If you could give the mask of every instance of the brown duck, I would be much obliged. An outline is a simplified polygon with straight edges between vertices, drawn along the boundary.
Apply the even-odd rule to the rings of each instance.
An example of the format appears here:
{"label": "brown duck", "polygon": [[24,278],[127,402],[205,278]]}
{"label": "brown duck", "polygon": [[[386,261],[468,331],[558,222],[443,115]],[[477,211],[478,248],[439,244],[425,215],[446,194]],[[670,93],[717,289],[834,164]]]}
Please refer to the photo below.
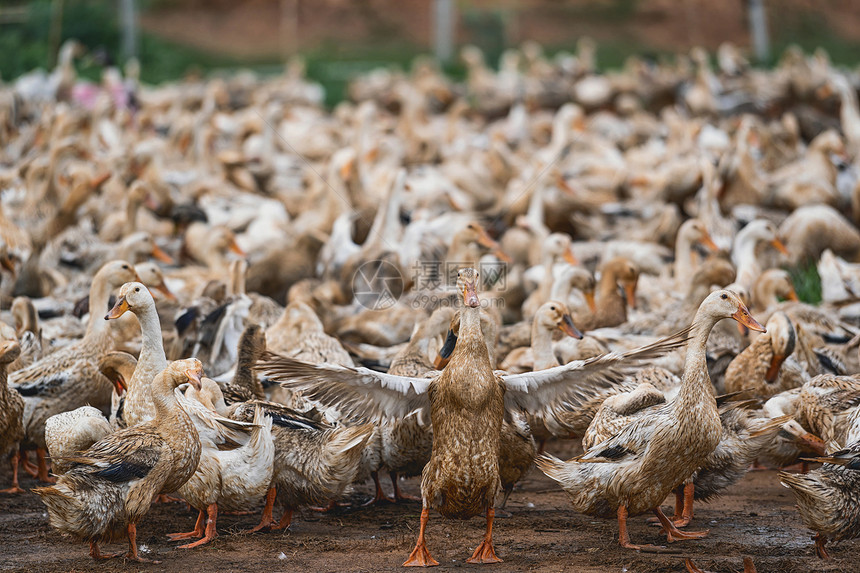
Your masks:
{"label": "brown duck", "polygon": [[430,555],[425,542],[425,531],[431,507],[447,517],[465,519],[484,513],[487,521],[485,537],[469,559],[470,563],[499,563],[492,544],[493,502],[500,486],[499,465],[500,434],[505,413],[520,410],[548,416],[564,402],[575,404],[593,389],[613,383],[614,373],[628,369],[634,360],[659,355],[683,343],[683,337],[665,339],[656,344],[625,353],[611,353],[546,370],[515,375],[498,375],[491,368],[488,350],[481,328],[480,302],[477,295],[478,273],[473,268],[460,269],[457,284],[463,298],[458,339],[450,362],[440,375],[432,378],[415,378],[385,374],[365,368],[352,368],[326,364],[314,365],[275,355],[266,356],[258,367],[290,390],[299,390],[308,398],[339,409],[344,415],[380,419],[402,418],[416,411],[422,416],[428,409],[434,432],[432,455],[422,474],[422,512],[417,543],[405,566],[429,566],[438,564]]}

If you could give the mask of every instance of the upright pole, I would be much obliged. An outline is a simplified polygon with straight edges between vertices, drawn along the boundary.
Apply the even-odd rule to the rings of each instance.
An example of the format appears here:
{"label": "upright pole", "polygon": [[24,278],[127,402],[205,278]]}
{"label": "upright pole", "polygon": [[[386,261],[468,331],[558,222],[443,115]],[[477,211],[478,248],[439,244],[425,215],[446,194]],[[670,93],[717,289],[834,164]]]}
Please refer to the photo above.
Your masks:
{"label": "upright pole", "polygon": [[453,55],[454,47],[454,11],[453,0],[434,0],[435,50],[435,54],[438,60],[444,63],[450,61]]}
{"label": "upright pole", "polygon": [[753,45],[756,57],[759,62],[768,62],[770,58],[770,48],[765,9],[763,0],[748,0],[748,12],[752,37]]}
{"label": "upright pole", "polygon": [[137,15],[135,0],[120,0],[120,18],[122,34],[122,53],[125,60],[138,57],[138,38]]}

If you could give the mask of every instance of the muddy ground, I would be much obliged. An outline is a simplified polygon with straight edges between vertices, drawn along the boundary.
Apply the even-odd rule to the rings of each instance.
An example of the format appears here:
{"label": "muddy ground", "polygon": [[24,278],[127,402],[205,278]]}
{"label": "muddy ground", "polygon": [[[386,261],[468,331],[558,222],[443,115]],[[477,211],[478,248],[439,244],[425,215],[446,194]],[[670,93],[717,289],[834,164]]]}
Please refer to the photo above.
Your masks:
{"label": "muddy ground", "polygon": [[[682,572],[686,556],[704,569],[720,573],[741,571],[743,555],[752,555],[759,572],[860,571],[856,556],[859,541],[846,541],[831,548],[832,560],[826,563],[815,558],[809,534],[798,517],[790,491],[780,485],[773,470],[752,472],[717,501],[698,505],[692,529],[711,529],[707,539],[672,543],[665,554],[636,553],[617,546],[617,524],[574,513],[562,491],[535,468],[510,498],[512,517],[496,520],[495,546],[504,563],[496,565],[471,565],[464,562],[483,535],[484,521],[478,517],[466,522],[448,521],[433,513],[428,528],[428,548],[441,565],[437,570],[539,571],[600,572]],[[138,526],[138,539],[145,556],[163,561],[161,565],[126,563],[119,559],[96,563],[87,556],[87,545],[64,538],[48,526],[46,513],[36,495],[29,493],[16,496],[0,495],[0,570],[51,572],[92,571],[274,572],[281,571],[345,572],[398,571],[414,544],[420,508],[418,503],[349,508],[323,515],[304,510],[295,516],[291,529],[285,533],[242,534],[259,521],[259,513],[243,516],[219,516],[220,537],[207,546],[189,550],[174,549],[181,543],[168,541],[164,534],[193,529],[196,513],[179,504],[156,505]],[[633,543],[662,543],[664,538],[641,517],[630,519],[630,532]],[[350,498],[357,505],[370,498],[371,487],[358,485]],[[553,443],[547,449],[561,456],[571,451],[568,443]],[[418,494],[419,478],[403,481],[405,491]],[[11,476],[5,466],[0,473],[0,484],[5,488]],[[33,488],[38,484],[26,475],[21,487]],[[105,546],[106,551],[120,551],[121,545]]]}

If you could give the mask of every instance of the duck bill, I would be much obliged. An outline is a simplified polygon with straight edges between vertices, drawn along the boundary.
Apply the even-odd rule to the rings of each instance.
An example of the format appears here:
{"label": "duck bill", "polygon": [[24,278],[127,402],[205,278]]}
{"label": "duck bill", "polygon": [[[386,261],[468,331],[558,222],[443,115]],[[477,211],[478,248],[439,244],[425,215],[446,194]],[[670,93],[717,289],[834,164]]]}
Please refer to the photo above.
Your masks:
{"label": "duck bill", "polygon": [[788,250],[784,243],[778,238],[774,238],[770,243],[777,251],[784,255],[788,256],[789,254]]}
{"label": "duck bill", "polygon": [[247,256],[246,252],[242,250],[236,242],[235,239],[231,239],[228,247],[230,251],[239,256],[243,258]]}
{"label": "duck bill", "polygon": [[799,300],[798,296],[794,288],[791,288],[785,297],[787,301],[798,302]]}
{"label": "duck bill", "polygon": [[477,240],[478,244],[494,251],[500,251],[500,245],[495,240],[490,237],[484,229],[480,229]]}
{"label": "duck bill", "polygon": [[153,245],[151,256],[158,260],[167,264],[174,264],[174,259],[157,245]]}
{"label": "duck bill", "polygon": [[354,160],[350,159],[339,168],[339,174],[342,180],[347,181],[351,177],[353,170],[354,165]]}
{"label": "duck bill", "polygon": [[567,194],[571,196],[576,196],[578,195],[576,191],[565,179],[562,174],[558,174],[556,178],[556,183],[557,187]]}
{"label": "duck bill", "polygon": [[745,305],[741,305],[741,307],[734,313],[730,316],[740,324],[751,330],[764,333],[767,329],[763,326],[750,315]]}
{"label": "duck bill", "polygon": [[16,270],[12,259],[9,255],[0,256],[0,267],[9,271],[14,278],[16,275]]}
{"label": "duck bill", "polygon": [[91,179],[90,183],[93,188],[97,190],[111,177],[112,173],[108,171],[100,174]]}
{"label": "duck bill", "polygon": [[127,301],[124,296],[118,298],[113,306],[110,310],[105,316],[105,320],[116,319],[122,316],[126,312],[131,309],[130,308]]}
{"label": "duck bill", "polygon": [[584,297],[588,307],[592,313],[596,312],[596,307],[595,294],[593,290],[588,290],[583,292]]}
{"label": "duck bill", "polygon": [[164,282],[162,282],[154,287],[157,291],[161,293],[169,300],[174,301],[178,300],[175,294],[171,292]]}
{"label": "duck bill", "polygon": [[121,375],[117,375],[112,381],[114,388],[115,393],[119,396],[122,396],[123,392],[127,391],[127,384],[125,380]]}
{"label": "duck bill", "polygon": [[572,265],[577,265],[580,263],[569,246],[568,247],[563,254],[563,259],[568,263]]}
{"label": "duck bill", "polygon": [[192,387],[199,391],[202,387],[202,368],[192,368],[184,371],[184,373]]}
{"label": "duck bill", "polygon": [[813,452],[821,456],[825,455],[826,445],[824,441],[819,437],[807,432],[795,438],[800,448],[809,451]]}
{"label": "duck bill", "polygon": [[567,335],[576,339],[580,339],[583,337],[581,332],[577,329],[572,320],[571,316],[568,314],[564,314],[561,322],[559,325],[559,329]]}
{"label": "duck bill", "polygon": [[636,282],[632,282],[624,285],[624,289],[627,303],[630,308],[635,309],[636,307],[636,300],[635,295],[637,286]]}
{"label": "duck bill", "polygon": [[477,293],[477,289],[474,283],[467,282],[464,287],[463,296],[464,301],[465,305],[471,308],[476,308],[480,306],[480,302]]}
{"label": "duck bill", "polygon": [[715,243],[710,235],[706,233],[700,238],[699,242],[704,246],[710,250],[714,252],[719,251],[719,247]]}
{"label": "duck bill", "polygon": [[781,366],[787,357],[784,355],[774,354],[770,361],[768,369],[765,375],[765,382],[772,383],[776,380]]}
{"label": "duck bill", "polygon": [[503,251],[498,248],[492,251],[492,254],[502,262],[509,264],[513,262],[513,259]]}

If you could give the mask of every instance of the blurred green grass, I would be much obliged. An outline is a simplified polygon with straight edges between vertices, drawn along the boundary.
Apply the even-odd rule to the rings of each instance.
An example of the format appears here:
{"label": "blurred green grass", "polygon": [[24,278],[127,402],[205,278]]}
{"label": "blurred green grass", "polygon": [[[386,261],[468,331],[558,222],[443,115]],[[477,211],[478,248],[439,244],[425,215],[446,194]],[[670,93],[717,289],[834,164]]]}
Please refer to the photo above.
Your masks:
{"label": "blurred green grass", "polygon": [[[397,40],[397,30],[376,30],[367,44],[347,44],[331,40],[303,53],[309,78],[321,83],[326,90],[326,104],[332,106],[346,97],[347,84],[354,76],[381,66],[390,66],[405,70],[416,56],[427,53],[427,49],[406,40]],[[282,61],[276,57],[242,60],[221,54],[202,51],[142,32],[140,42],[141,80],[151,84],[178,79],[190,71],[202,73],[248,67],[261,73],[278,73],[282,68]],[[35,0],[28,2],[0,2],[0,9],[12,5],[26,8],[24,21],[0,23],[0,77],[7,81],[36,68],[50,69],[53,60],[50,46],[51,0]],[[826,49],[835,63],[856,65],[860,59],[860,41],[845,40],[829,30],[824,17],[814,12],[793,12],[770,10],[769,15],[775,61],[789,43],[797,43],[808,52],[819,46]],[[117,3],[103,0],[69,0],[64,3],[61,41],[75,37],[91,50],[100,48],[115,60],[120,60]],[[501,53],[507,46],[506,41],[515,13],[508,9],[477,9],[466,3],[461,6],[461,24],[474,43],[484,50],[488,64],[495,66]],[[561,16],[602,23],[626,22],[635,16],[636,0],[614,0],[603,4],[570,5],[561,3],[554,8]],[[632,53],[657,57],[668,53],[640,43],[628,35],[619,34],[615,39],[598,42],[597,64],[603,69],[619,68]],[[86,59],[78,68],[83,77],[97,81],[102,67]],[[572,37],[567,44],[546,46],[546,53],[552,54],[562,50],[575,51],[577,37]],[[458,61],[444,67],[446,72],[457,80],[466,73]],[[140,3],[142,10],[161,7],[161,0],[145,0]]]}
{"label": "blurred green grass", "polygon": [[813,259],[788,268],[787,270],[799,299],[803,302],[814,304],[819,304],[822,300],[822,292],[821,279],[818,272],[816,263]]}

